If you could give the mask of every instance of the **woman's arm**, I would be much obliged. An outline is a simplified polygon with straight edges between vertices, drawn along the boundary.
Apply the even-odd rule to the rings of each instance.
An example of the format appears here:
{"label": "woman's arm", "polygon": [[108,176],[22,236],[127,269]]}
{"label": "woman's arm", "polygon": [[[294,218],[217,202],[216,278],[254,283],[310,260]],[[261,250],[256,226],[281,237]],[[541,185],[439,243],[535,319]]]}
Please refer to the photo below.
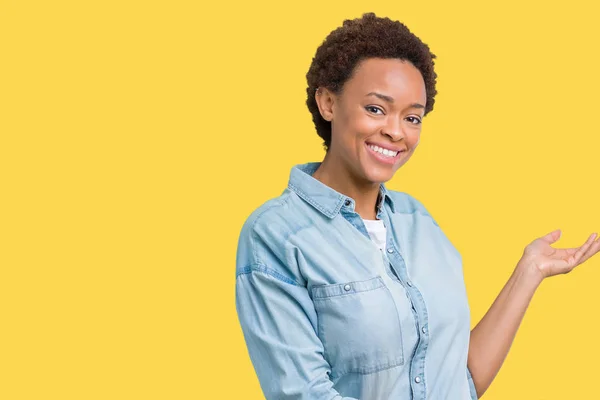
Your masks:
{"label": "woman's arm", "polygon": [[303,400],[321,399],[342,400],[358,400],[348,397],[342,397],[334,388],[329,376],[331,372],[330,366],[323,356],[323,346],[315,330],[317,316],[311,299],[306,288],[293,282],[263,265],[253,265],[239,272],[236,281],[236,307],[250,357],[258,377],[262,389],[267,400],[282,400],[286,399]]}
{"label": "woman's arm", "polygon": [[546,277],[570,272],[573,268],[582,263],[600,250],[600,240],[594,241],[595,233],[580,248],[562,249],[555,249],[550,246],[560,238],[560,231],[557,230],[535,240],[525,248],[524,254],[510,278],[486,314],[471,332],[468,359],[468,366],[473,378],[478,397],[481,397],[488,388],[499,370],[506,357],[528,306],[537,288]]}
{"label": "woman's arm", "polygon": [[468,357],[468,366],[473,378],[478,397],[482,396],[494,379],[507,355],[526,310],[535,291],[541,282],[540,278],[521,265],[517,267],[508,281],[486,314],[471,332]]}

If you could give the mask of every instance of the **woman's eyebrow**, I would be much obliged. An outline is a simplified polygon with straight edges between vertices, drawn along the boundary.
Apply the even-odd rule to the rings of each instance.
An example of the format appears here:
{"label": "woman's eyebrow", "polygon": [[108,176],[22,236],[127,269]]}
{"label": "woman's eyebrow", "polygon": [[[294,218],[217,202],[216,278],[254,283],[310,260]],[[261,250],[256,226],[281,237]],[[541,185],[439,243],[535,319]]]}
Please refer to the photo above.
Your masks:
{"label": "woman's eyebrow", "polygon": [[[371,92],[366,95],[366,97],[370,96],[374,96],[383,100],[389,103],[394,103],[394,99],[392,97],[379,93],[375,92]],[[412,103],[414,104],[410,104],[408,108],[414,108],[423,109],[426,107],[425,106],[419,103]]]}
{"label": "woman's eyebrow", "polygon": [[392,97],[375,92],[371,92],[367,94],[366,97],[370,96],[374,96],[379,98],[389,103],[393,103],[394,101],[394,99]]}

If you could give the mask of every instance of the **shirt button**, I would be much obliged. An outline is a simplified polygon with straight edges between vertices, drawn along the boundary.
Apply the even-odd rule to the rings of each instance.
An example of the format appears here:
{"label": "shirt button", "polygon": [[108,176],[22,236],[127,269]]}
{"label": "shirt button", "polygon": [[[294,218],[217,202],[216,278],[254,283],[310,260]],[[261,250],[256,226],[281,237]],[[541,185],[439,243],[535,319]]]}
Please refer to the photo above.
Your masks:
{"label": "shirt button", "polygon": [[416,378],[415,376],[415,381],[416,383],[420,383],[421,381],[421,379],[418,375]]}
{"label": "shirt button", "polygon": [[425,334],[427,333],[427,330],[424,326],[422,329],[422,333]]}
{"label": "shirt button", "polygon": [[387,252],[391,254],[392,252],[393,254],[394,250],[393,248],[389,248],[388,247]]}
{"label": "shirt button", "polygon": [[413,286],[411,281],[407,281],[407,285],[410,287],[412,287]]}
{"label": "shirt button", "polygon": [[351,287],[349,284],[347,284],[344,286],[344,290],[346,291],[350,291]]}
{"label": "shirt button", "polygon": [[346,200],[345,202],[345,206],[350,206],[351,205],[351,201],[350,200]]}

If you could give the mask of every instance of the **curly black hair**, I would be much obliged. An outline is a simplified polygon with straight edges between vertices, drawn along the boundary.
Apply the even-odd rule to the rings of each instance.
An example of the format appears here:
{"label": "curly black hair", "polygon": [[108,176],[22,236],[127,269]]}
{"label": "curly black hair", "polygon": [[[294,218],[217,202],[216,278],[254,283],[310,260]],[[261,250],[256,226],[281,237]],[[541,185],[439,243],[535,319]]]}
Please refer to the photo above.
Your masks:
{"label": "curly black hair", "polygon": [[330,33],[318,48],[306,76],[308,85],[306,103],[310,112],[318,134],[324,141],[323,146],[327,152],[331,143],[331,122],[325,120],[320,113],[315,98],[316,88],[324,87],[337,94],[341,92],[344,84],[351,76],[358,63],[369,58],[395,58],[411,62],[422,74],[425,84],[427,98],[424,116],[428,114],[433,108],[436,92],[436,74],[434,70],[434,61],[435,55],[431,53],[429,47],[410,31],[403,23],[386,18],[377,17],[374,13],[365,13],[362,17],[351,20],[344,20],[343,25]]}

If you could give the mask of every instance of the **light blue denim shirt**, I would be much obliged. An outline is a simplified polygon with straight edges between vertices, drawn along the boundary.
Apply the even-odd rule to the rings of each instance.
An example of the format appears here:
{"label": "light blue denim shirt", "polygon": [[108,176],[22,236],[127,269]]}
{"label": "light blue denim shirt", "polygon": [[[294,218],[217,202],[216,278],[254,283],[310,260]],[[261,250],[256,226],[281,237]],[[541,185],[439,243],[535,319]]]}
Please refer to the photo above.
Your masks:
{"label": "light blue denim shirt", "polygon": [[288,186],[280,196],[265,203],[251,214],[242,228],[237,251],[236,284],[236,308],[249,353],[266,399],[319,399],[471,400],[477,398],[467,363],[470,328],[470,314],[464,282],[461,256],[422,204],[409,194],[389,190],[381,184],[378,218],[383,220],[387,230],[386,251],[382,253],[371,240],[359,214],[354,211],[354,200],[334,190],[312,177],[320,163],[310,163],[292,167]]}

